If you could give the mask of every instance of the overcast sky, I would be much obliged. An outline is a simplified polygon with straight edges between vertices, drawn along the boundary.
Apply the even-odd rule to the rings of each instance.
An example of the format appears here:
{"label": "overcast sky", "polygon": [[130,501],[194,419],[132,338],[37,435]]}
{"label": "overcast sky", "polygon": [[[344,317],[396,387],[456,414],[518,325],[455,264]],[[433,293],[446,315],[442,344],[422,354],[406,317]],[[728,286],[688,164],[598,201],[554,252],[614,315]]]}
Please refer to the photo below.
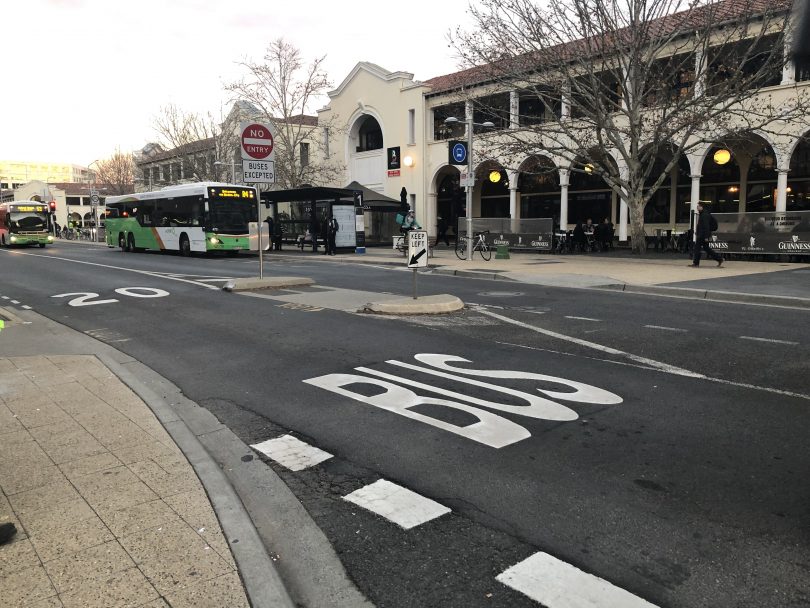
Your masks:
{"label": "overcast sky", "polygon": [[246,57],[260,58],[268,42],[282,36],[299,48],[305,60],[326,54],[325,67],[335,87],[359,61],[370,61],[392,71],[404,70],[421,80],[456,71],[457,61],[447,42],[447,32],[457,25],[469,26],[468,0],[410,0],[397,3],[378,0],[301,0],[297,1],[241,0],[3,0],[0,15],[3,21],[2,65],[0,69],[0,159],[73,163],[83,165],[111,155],[118,146],[123,151],[134,151],[155,138],[151,124],[160,107],[172,102],[184,109],[219,114],[228,103],[221,83],[234,80],[241,74],[234,62]]}

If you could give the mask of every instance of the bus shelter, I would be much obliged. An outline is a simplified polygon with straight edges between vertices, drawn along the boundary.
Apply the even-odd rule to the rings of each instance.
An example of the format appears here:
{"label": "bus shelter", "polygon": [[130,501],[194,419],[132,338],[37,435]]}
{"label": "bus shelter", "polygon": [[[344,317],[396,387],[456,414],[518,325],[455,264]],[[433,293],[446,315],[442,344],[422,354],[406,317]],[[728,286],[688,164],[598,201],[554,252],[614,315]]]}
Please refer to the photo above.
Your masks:
{"label": "bus shelter", "polygon": [[345,189],[359,192],[362,196],[362,206],[364,215],[365,241],[367,245],[386,245],[390,246],[392,237],[400,235],[400,225],[396,220],[396,216],[404,209],[407,213],[407,203],[392,198],[368,188],[353,180]]}
{"label": "bus shelter", "polygon": [[318,187],[301,188],[262,192],[260,196],[262,202],[268,211],[260,220],[264,222],[269,215],[273,220],[273,242],[279,244],[292,244],[302,246],[311,246],[314,238],[319,243],[323,243],[326,226],[332,217],[339,223],[334,244],[339,248],[355,248],[364,247],[364,231],[358,231],[357,215],[362,216],[362,196],[357,192],[349,189]]}

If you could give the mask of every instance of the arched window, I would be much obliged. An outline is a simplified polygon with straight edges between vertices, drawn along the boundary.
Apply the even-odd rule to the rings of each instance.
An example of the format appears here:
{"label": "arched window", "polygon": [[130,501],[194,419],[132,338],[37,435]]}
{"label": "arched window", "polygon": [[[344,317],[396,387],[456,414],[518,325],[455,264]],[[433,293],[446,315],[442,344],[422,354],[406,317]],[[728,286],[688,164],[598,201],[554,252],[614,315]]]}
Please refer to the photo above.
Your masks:
{"label": "arched window", "polygon": [[379,124],[376,119],[371,116],[365,116],[360,126],[358,134],[358,144],[356,148],[356,152],[364,152],[383,148],[383,140],[382,131]]}

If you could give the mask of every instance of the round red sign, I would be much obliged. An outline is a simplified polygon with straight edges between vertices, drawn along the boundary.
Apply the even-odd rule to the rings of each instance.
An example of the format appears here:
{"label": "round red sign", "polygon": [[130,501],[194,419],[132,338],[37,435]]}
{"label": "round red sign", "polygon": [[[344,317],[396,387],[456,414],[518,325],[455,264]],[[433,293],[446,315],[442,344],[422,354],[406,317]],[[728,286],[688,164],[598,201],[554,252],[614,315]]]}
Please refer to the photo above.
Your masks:
{"label": "round red sign", "polygon": [[243,131],[241,137],[242,148],[246,154],[252,158],[261,160],[267,158],[273,152],[273,137],[270,131],[266,126],[259,124],[249,124]]}

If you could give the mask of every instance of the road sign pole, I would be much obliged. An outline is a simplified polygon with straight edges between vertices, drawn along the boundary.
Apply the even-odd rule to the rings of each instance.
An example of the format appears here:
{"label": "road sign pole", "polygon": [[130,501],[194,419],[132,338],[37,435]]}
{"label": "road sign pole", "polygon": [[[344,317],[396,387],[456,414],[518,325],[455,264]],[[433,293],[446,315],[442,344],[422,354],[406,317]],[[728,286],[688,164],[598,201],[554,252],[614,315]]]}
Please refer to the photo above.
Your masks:
{"label": "road sign pole", "polygon": [[417,268],[413,268],[413,299],[418,299],[417,290]]}

